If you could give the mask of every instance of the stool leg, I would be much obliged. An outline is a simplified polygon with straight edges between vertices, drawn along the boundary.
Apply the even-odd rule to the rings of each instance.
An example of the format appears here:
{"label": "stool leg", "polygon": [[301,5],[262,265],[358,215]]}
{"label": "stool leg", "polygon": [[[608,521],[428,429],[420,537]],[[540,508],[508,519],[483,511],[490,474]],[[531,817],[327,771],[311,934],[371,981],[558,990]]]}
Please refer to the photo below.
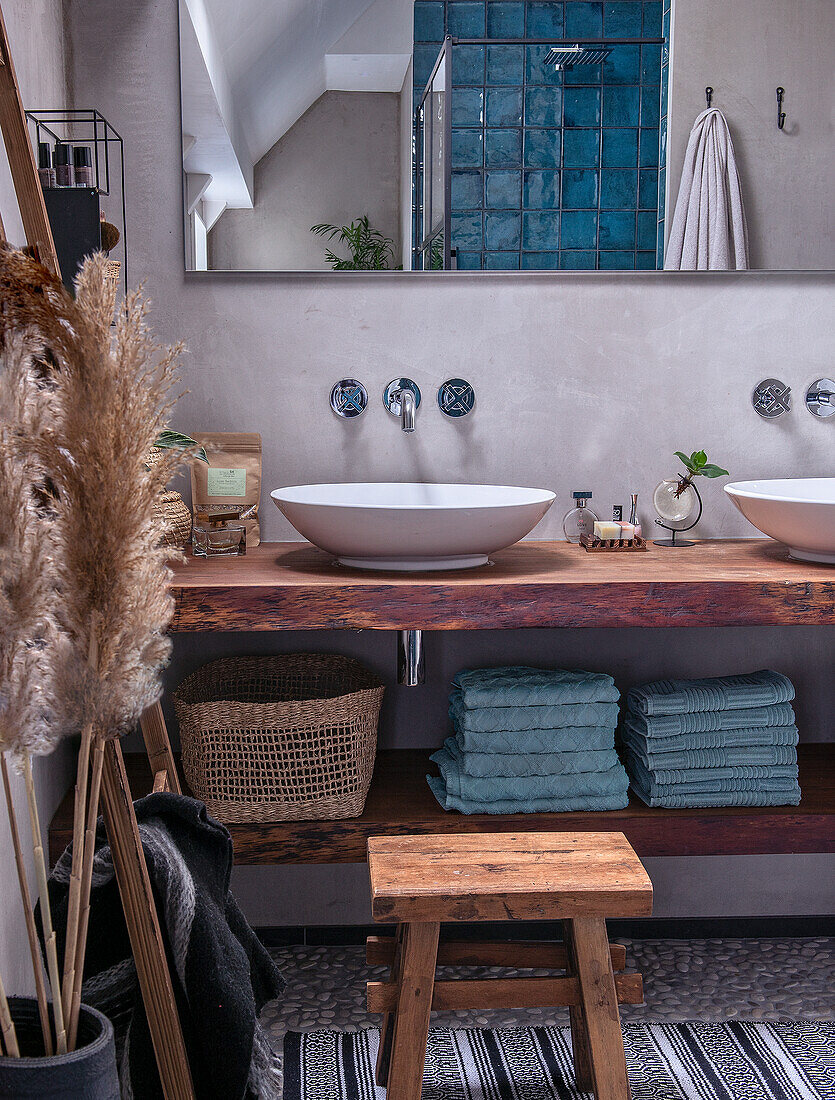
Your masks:
{"label": "stool leg", "polygon": [[[582,1004],[569,1007],[570,1023],[575,1081],[577,1090],[581,1092],[590,1092],[593,1088],[587,1029]],[[563,934],[567,958],[566,963],[566,970],[569,976],[577,976],[577,970],[573,938],[572,921],[563,921]]]}
{"label": "stool leg", "polygon": [[409,924],[406,928],[403,943],[399,991],[388,1076],[387,1100],[420,1100],[437,956],[440,925],[436,922]]}
{"label": "stool leg", "polygon": [[604,918],[578,918],[570,921],[574,960],[580,989],[580,998],[586,1029],[594,1095],[597,1100],[629,1100],[630,1094],[614,979]]}
{"label": "stool leg", "polygon": [[[380,1038],[375,1077],[376,1083],[379,1087],[386,1088],[388,1079],[395,1019],[395,1014],[387,1011],[383,1016],[380,1029]],[[390,971],[390,982],[399,985],[402,957],[402,951],[405,925],[399,924],[397,928],[395,940],[395,949]]]}

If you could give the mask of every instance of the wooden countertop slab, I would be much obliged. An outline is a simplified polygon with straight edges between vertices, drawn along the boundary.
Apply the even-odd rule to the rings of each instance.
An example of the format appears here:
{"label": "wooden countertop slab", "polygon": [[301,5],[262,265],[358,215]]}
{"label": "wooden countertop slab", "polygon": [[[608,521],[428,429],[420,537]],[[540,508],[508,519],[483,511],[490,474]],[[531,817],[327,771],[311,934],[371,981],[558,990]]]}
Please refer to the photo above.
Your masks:
{"label": "wooden countertop slab", "polygon": [[329,555],[306,543],[264,543],[240,558],[190,559],[174,568],[172,586],[176,601],[173,631],[239,631],[346,628],[452,630],[492,628],[835,624],[835,567],[790,561],[785,548],[770,540],[705,540],[691,548],[671,549],[650,545],[647,554],[589,554],[580,547],[560,542],[524,542],[496,554],[492,564],[468,570],[418,574],[367,572],[336,565]]}

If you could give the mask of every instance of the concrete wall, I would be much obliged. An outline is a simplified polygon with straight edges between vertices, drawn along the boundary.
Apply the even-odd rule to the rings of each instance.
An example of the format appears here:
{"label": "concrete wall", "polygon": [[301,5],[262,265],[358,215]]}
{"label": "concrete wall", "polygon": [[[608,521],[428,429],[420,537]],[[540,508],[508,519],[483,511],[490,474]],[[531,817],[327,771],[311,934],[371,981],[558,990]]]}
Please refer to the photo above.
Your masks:
{"label": "concrete wall", "polygon": [[[63,26],[61,0],[15,0],[4,5],[4,19],[25,107],[60,107],[66,104]],[[34,988],[4,799],[0,793],[0,971],[8,993],[22,994],[33,992]],[[70,781],[72,753],[66,744],[52,756],[36,761],[34,768],[42,823],[45,828]],[[8,239],[17,244],[25,243],[21,222],[4,148],[0,142],[0,210]],[[29,848],[28,813],[21,780],[13,775],[14,802],[24,845]],[[30,889],[36,894],[31,856],[26,858]]]}
{"label": "concrete wall", "polygon": [[[132,280],[146,279],[157,333],[190,346],[182,367],[188,392],[174,420],[177,427],[260,430],[264,438],[264,488],[306,480],[427,479],[495,481],[553,486],[560,498],[536,535],[557,538],[572,489],[591,487],[602,513],[639,491],[646,523],[650,489],[675,467],[672,450],[703,446],[736,477],[835,473],[835,424],[815,421],[801,406],[777,424],[761,421],[749,406],[752,385],[773,373],[785,379],[799,396],[810,381],[832,370],[832,276],[709,275],[365,276],[184,275],[181,227],[177,33],[175,0],[67,0],[74,57],[74,100],[97,105],[126,138]],[[766,630],[582,632],[579,636],[506,633],[430,639],[430,682],[425,694],[395,688],[388,698],[383,740],[401,744],[425,707],[421,742],[441,741],[442,697],[451,671],[470,661],[519,656],[612,668],[622,682],[676,668],[692,673],[773,664],[801,677],[809,735],[832,739],[831,632]],[[727,863],[714,861],[714,889],[704,901],[704,873],[685,860],[670,865],[658,911],[757,912],[782,903],[785,912],[817,912],[820,902],[821,866],[802,859],[781,902],[774,901],[773,884],[785,861],[749,863],[749,875],[725,878]],[[346,870],[241,870],[241,901],[258,920],[298,923],[313,909],[328,923],[339,908]],[[248,636],[178,638],[174,674],[217,653],[310,643],[347,652],[356,646],[393,679],[393,639],[348,633],[301,638]],[[427,395],[414,436],[405,437],[381,406],[384,383],[403,372],[414,376]],[[433,399],[436,385],[452,374],[471,378],[479,396],[475,414],[457,425],[442,418]],[[331,384],[343,376],[359,377],[370,389],[370,409],[356,422],[337,421],[327,406]],[[719,483],[708,484],[701,535],[754,533],[725,500]],[[267,539],[294,537],[264,492],[263,531]]]}
{"label": "concrete wall", "polygon": [[[835,116],[833,112],[833,57],[835,53],[835,4],[830,0],[795,0],[787,6],[779,0],[673,0],[673,58],[668,163],[671,192],[666,226],[669,233],[688,136],[694,119],[705,107],[705,85],[714,87],[713,105],[724,113],[732,133],[748,220],[751,268],[768,270],[823,270],[835,268],[835,203],[833,199],[833,150],[835,146]],[[785,88],[786,125],[782,133],[777,129],[776,87]]]}
{"label": "concrete wall", "polygon": [[213,270],[329,270],[324,250],[329,246],[337,255],[348,257],[345,247],[312,234],[309,227],[324,222],[342,226],[366,214],[372,225],[393,240],[396,254],[392,267],[400,263],[400,94],[388,93],[328,91],[321,96],[254,167],[254,209],[226,209],[209,234],[209,268]]}

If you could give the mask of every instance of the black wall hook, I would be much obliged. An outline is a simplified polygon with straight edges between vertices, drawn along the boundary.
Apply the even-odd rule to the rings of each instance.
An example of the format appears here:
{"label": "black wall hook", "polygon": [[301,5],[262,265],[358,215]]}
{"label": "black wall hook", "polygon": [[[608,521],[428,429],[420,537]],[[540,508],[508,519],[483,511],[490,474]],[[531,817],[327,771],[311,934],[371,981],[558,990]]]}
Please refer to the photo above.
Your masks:
{"label": "black wall hook", "polygon": [[784,88],[778,86],[776,90],[777,104],[777,121],[778,129],[782,130],[785,124],[786,116],[785,112],[782,111],[782,105],[785,92]]}
{"label": "black wall hook", "polygon": [[707,86],[705,89],[706,105],[709,110],[711,107],[713,94],[714,90],[711,86]]}

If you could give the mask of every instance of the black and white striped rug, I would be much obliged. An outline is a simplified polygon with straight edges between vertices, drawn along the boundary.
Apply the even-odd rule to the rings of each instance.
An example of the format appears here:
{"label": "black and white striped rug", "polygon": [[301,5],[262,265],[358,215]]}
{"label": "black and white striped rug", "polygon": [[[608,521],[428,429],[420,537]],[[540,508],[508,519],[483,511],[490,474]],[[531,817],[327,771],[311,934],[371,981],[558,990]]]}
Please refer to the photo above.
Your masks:
{"label": "black and white striped rug", "polygon": [[[833,1100],[835,1096],[835,1024],[792,1021],[771,1023],[733,1021],[717,1023],[625,1024],[623,1030],[633,1100]],[[432,1029],[429,1039],[422,1100],[574,1100],[591,1094],[578,1093],[573,1084],[570,1034],[567,1028],[540,1027],[497,1029]],[[284,1100],[384,1100],[386,1092],[373,1084],[379,1036],[377,1029],[348,1034],[328,1031],[286,1034],[284,1050]]]}

